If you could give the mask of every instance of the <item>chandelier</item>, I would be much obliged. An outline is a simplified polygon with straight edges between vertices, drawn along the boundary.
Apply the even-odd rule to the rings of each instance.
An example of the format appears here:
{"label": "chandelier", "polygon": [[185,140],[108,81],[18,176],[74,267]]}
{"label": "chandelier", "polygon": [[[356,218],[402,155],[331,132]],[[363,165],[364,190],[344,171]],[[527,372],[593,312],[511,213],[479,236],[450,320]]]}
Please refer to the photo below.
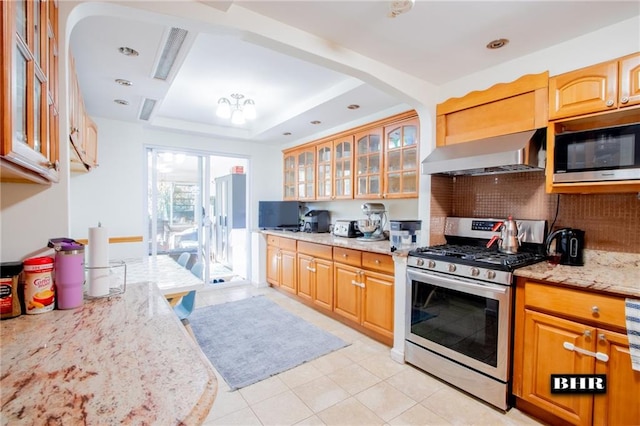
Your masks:
{"label": "chandelier", "polygon": [[399,15],[407,12],[412,9],[415,3],[415,0],[394,0],[390,2],[389,8],[389,12],[388,16],[391,18],[394,18]]}
{"label": "chandelier", "polygon": [[223,97],[218,100],[218,106],[216,112],[217,117],[226,119],[231,118],[231,122],[234,124],[244,124],[248,120],[253,120],[256,116],[255,104],[253,100],[247,98],[241,105],[240,101],[244,99],[244,95],[235,93],[229,96],[235,100],[235,102]]}

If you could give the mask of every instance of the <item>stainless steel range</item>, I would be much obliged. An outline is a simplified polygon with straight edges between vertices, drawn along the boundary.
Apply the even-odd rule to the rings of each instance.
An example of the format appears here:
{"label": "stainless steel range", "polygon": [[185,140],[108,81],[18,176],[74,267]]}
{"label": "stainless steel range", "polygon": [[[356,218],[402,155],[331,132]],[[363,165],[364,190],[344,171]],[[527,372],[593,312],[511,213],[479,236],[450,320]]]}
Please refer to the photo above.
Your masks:
{"label": "stainless steel range", "polygon": [[445,223],[445,236],[448,244],[421,248],[409,252],[407,274],[407,292],[405,361],[454,385],[503,410],[509,409],[510,373],[512,342],[513,271],[517,268],[544,260],[545,221],[516,220],[520,245],[517,253],[501,253],[496,246],[486,247],[493,237],[501,235],[498,231],[504,221],[499,219],[449,217]]}

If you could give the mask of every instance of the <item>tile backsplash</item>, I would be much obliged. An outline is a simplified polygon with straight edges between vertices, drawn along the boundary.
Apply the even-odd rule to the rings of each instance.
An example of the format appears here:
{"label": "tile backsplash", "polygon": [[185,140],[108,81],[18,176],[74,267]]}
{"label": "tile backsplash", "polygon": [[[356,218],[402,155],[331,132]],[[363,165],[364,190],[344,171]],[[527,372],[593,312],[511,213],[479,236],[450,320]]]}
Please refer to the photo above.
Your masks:
{"label": "tile backsplash", "polygon": [[505,218],[510,215],[517,219],[545,219],[550,227],[558,210],[558,214],[553,229],[569,227],[585,230],[585,247],[589,249],[640,253],[640,201],[636,193],[619,194],[546,194],[544,172],[527,172],[521,173],[480,176],[461,176],[454,178],[439,176],[432,176],[431,211],[431,225],[430,244],[438,244],[443,242],[444,217],[448,216]]}

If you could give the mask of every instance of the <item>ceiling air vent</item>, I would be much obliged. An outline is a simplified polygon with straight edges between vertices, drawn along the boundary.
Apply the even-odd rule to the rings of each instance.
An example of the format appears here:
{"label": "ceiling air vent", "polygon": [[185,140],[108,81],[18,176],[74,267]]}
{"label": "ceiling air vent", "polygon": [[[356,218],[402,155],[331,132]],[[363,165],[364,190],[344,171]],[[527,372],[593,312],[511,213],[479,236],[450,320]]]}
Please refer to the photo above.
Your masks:
{"label": "ceiling air vent", "polygon": [[139,115],[139,119],[143,120],[148,121],[157,101],[152,99],[146,98],[145,98]]}
{"label": "ceiling air vent", "polygon": [[162,53],[153,77],[162,80],[166,80],[171,70],[183,43],[188,33],[186,30],[173,27],[170,31],[169,35],[162,51]]}

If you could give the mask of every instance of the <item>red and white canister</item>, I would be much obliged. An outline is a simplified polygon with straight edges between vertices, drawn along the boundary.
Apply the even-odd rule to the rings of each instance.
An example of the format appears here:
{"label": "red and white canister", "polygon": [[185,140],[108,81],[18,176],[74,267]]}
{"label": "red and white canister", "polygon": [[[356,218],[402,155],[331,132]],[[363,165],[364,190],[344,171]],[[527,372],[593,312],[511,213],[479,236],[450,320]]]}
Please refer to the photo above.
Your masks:
{"label": "red and white canister", "polygon": [[24,297],[26,314],[38,314],[54,310],[55,292],[53,277],[54,259],[50,257],[38,257],[24,260]]}

